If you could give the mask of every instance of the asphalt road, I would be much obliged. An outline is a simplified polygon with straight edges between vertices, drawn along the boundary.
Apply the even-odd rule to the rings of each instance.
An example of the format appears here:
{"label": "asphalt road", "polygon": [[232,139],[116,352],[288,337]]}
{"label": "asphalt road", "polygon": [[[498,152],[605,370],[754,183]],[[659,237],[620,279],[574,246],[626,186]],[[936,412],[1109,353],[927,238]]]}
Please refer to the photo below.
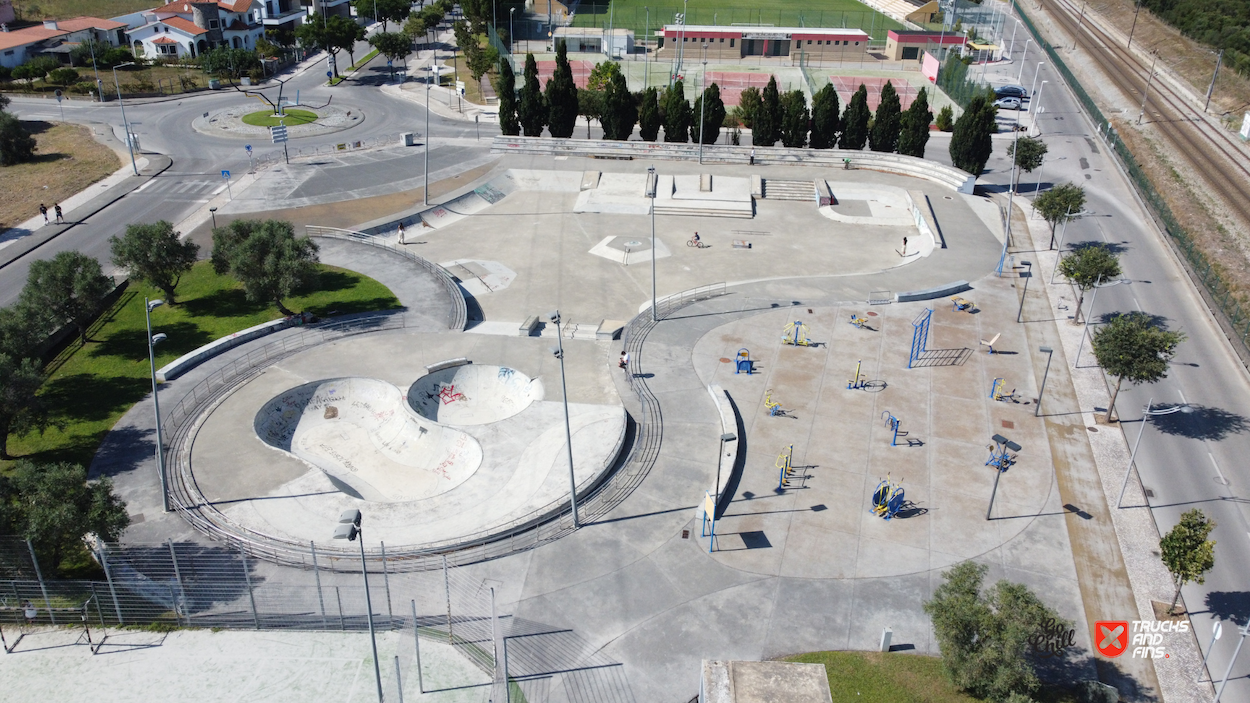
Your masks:
{"label": "asphalt road", "polygon": [[[1184,411],[1152,418],[1135,460],[1144,486],[1154,493],[1148,500],[1161,535],[1172,529],[1184,511],[1198,507],[1219,524],[1214,532],[1216,564],[1202,585],[1192,584],[1182,590],[1200,645],[1206,653],[1216,619],[1245,624],[1250,617],[1250,526],[1245,489],[1250,483],[1250,401],[1250,376],[1213,320],[1154,228],[1138,215],[1139,207],[1097,136],[1095,128],[1048,64],[1041,68],[1037,84],[1047,80],[1039,126],[1050,149],[1042,168],[1021,178],[1021,192],[1031,198],[1039,175],[1042,189],[1068,180],[1086,187],[1088,216],[1073,221],[1067,229],[1065,248],[1083,242],[1103,242],[1119,253],[1125,282],[1100,289],[1091,318],[1096,325],[1115,313],[1142,311],[1186,335],[1166,379],[1135,387],[1126,382],[1115,405],[1129,440],[1136,440],[1145,407],[1153,399],[1154,406],[1188,404]],[[1226,622],[1221,640],[1213,648],[1208,666],[1217,681],[1223,676],[1237,644],[1236,629]],[[1232,673],[1223,701],[1250,701],[1250,655],[1243,655]],[[1008,185],[1008,158],[998,144],[982,184]],[[1037,62],[1048,60],[1033,44],[1024,60],[1023,83],[1029,88]],[[996,83],[1016,82],[1018,67],[1012,65]],[[1079,363],[1083,366],[1095,363],[1087,340]],[[1124,506],[1142,506],[1130,490]],[[1169,665],[1162,659],[1155,667]]]}
{"label": "asphalt road", "polygon": [[[49,258],[62,251],[77,250],[95,257],[110,271],[108,238],[121,233],[127,224],[182,220],[213,197],[223,186],[221,170],[243,173],[250,167],[243,140],[217,137],[195,131],[191,122],[204,112],[258,101],[228,89],[166,100],[125,103],[125,115],[143,150],[166,154],[172,158],[173,166],[144,186],[32,252],[0,268],[0,307],[14,302],[25,282],[31,260]],[[290,147],[312,147],[340,142],[348,135],[355,141],[379,137],[396,138],[405,131],[425,132],[425,109],[420,105],[382,93],[377,87],[387,74],[385,60],[379,56],[350,80],[331,88],[325,85],[325,60],[286,83],[284,96],[299,91],[302,103],[320,104],[332,97],[335,104],[356,105],[366,113],[365,122],[346,131],[291,140]],[[109,124],[120,142],[124,134],[120,105],[115,101],[103,104],[67,100],[63,106],[67,122]],[[23,119],[60,119],[56,104],[48,100],[15,98],[9,110]],[[481,148],[432,149],[430,166],[432,174],[489,149],[485,140]],[[430,131],[433,137],[474,137],[474,125],[430,115]],[[360,178],[385,179],[388,169],[401,169],[399,162],[388,164],[384,160],[360,167]],[[422,159],[402,159],[403,178],[424,174]],[[282,150],[280,144],[252,143],[256,157]],[[344,184],[357,181],[350,168],[339,168],[335,174]],[[266,94],[276,98],[276,88],[263,88]],[[347,66],[346,55],[341,54],[340,67]]]}

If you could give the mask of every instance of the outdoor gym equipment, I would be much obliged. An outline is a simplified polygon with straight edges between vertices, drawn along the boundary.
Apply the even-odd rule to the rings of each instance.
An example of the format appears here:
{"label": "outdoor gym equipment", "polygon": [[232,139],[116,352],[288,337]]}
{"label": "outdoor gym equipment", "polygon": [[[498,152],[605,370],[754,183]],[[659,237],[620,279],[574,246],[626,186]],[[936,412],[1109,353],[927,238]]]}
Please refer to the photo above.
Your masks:
{"label": "outdoor gym equipment", "polygon": [[976,307],[974,302],[958,296],[951,296],[952,306],[952,311],[970,311]]}
{"label": "outdoor gym equipment", "polygon": [[926,309],[913,320],[913,338],[909,355],[909,359],[908,368],[913,368],[914,364],[920,360],[920,355],[927,351],[926,349],[932,313],[933,309]]}
{"label": "outdoor gym equipment", "polygon": [[736,356],[736,369],[735,374],[739,374],[744,372],[751,376],[753,369],[753,363],[750,357],[748,349],[741,347]]}
{"label": "outdoor gym equipment", "polygon": [[854,378],[853,380],[849,380],[847,387],[849,389],[860,389],[866,387],[866,377],[861,374],[862,360],[857,360],[857,365]]}
{"label": "outdoor gym equipment", "polygon": [[796,321],[786,325],[783,335],[783,344],[795,346],[809,346],[812,344],[809,336],[809,327],[804,323],[800,321]]}
{"label": "outdoor gym equipment", "polygon": [[710,537],[709,542],[709,554],[713,551],[715,544],[716,510],[716,501],[711,492],[705,491],[705,498],[703,504],[703,508],[702,529],[701,533],[703,537]]}
{"label": "outdoor gym equipment", "polygon": [[893,433],[891,444],[891,446],[897,446],[897,440],[900,434],[900,420],[893,416],[888,410],[882,412],[882,417],[885,418],[885,424]]}
{"label": "outdoor gym equipment", "polygon": [[1014,388],[1008,393],[1005,387],[1005,382],[1003,378],[994,378],[989,397],[996,401],[1009,401],[1016,402],[1017,394]]}
{"label": "outdoor gym equipment", "polygon": [[784,416],[787,412],[781,408],[779,401],[771,401],[771,394],[772,390],[771,388],[767,390],[764,404],[770,416]]}
{"label": "outdoor gym equipment", "polygon": [[905,492],[899,483],[892,481],[887,473],[887,478],[881,481],[874,491],[872,499],[872,512],[886,520],[892,519],[903,505]]}
{"label": "outdoor gym equipment", "polygon": [[996,433],[992,438],[992,444],[988,445],[990,456],[985,465],[994,466],[996,470],[993,488],[986,515],[986,520],[990,520],[999,480],[1003,472],[1015,463],[1016,455],[1009,452],[1018,452],[1022,449],[1020,445]]}
{"label": "outdoor gym equipment", "polygon": [[861,329],[872,329],[867,327],[867,319],[852,313],[849,322],[854,326]]}
{"label": "outdoor gym equipment", "polygon": [[988,340],[980,339],[980,344],[988,348],[988,354],[992,354],[999,353],[995,351],[993,344],[997,343],[997,342],[1001,335],[1000,333],[994,335],[994,337],[987,341]]}
{"label": "outdoor gym equipment", "polygon": [[788,479],[792,474],[792,465],[793,445],[791,444],[781,450],[774,465],[780,470],[779,476],[778,491],[790,486],[789,485]]}

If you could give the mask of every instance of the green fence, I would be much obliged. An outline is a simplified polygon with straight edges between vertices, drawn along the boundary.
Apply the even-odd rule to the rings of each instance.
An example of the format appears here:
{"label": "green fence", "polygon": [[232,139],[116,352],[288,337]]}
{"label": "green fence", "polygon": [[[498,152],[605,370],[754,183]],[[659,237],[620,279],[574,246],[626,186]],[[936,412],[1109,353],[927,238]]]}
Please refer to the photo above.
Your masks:
{"label": "green fence", "polygon": [[963,109],[967,109],[969,104],[974,97],[979,95],[984,96],[991,92],[988,83],[975,79],[972,74],[973,67],[965,64],[957,54],[951,53],[940,67],[936,83],[937,87],[945,93],[949,98]]}
{"label": "green fence", "polygon": [[[686,24],[690,25],[806,27],[846,28],[861,29],[868,33],[877,41],[885,41],[887,30],[904,28],[900,23],[879,12],[870,10],[822,11],[805,10],[798,4],[783,3],[787,7],[777,8],[688,8]],[[667,24],[676,24],[675,15],[682,12],[681,4],[666,7],[649,6],[649,22],[647,7],[630,3],[617,3],[614,11],[609,3],[583,3],[577,6],[572,24],[579,27],[620,28],[633,30],[640,38],[647,29],[653,32]]]}
{"label": "green fence", "polygon": [[1226,319],[1233,337],[1240,341],[1239,354],[1244,358],[1250,357],[1250,346],[1246,343],[1250,333],[1250,314],[1238,299],[1238,295],[1206,254],[1199,249],[1186,228],[1179,223],[1168,205],[1151,182],[1129,149],[1117,138],[1113,127],[1075,77],[1052,45],[1045,41],[1021,7],[1017,5],[1021,19],[1038,45],[1042,47],[1083,106],[1099,126],[1107,132],[1106,142],[1120,159],[1129,177],[1163,229],[1176,243],[1179,250],[1184,254],[1195,277],[1200,281],[1219,311]]}

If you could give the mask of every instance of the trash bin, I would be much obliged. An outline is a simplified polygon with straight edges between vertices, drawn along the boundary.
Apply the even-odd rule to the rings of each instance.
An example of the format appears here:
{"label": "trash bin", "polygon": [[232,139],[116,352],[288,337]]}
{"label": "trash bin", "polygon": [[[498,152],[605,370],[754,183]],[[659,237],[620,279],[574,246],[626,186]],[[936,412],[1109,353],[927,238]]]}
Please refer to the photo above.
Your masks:
{"label": "trash bin", "polygon": [[415,137],[414,133],[403,133],[401,136],[402,142],[404,146],[415,146]]}
{"label": "trash bin", "polygon": [[240,81],[241,85],[246,86],[251,86],[251,80],[249,76],[241,76]]}
{"label": "trash bin", "polygon": [[209,79],[208,84],[209,89],[214,90],[218,90],[220,87],[220,80],[213,78],[214,79]]}

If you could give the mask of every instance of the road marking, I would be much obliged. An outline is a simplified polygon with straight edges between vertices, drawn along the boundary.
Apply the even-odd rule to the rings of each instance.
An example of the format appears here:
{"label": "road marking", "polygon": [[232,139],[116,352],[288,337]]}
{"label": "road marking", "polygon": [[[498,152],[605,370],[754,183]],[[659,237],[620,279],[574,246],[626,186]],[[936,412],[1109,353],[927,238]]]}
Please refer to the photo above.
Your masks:
{"label": "road marking", "polygon": [[156,181],[151,179],[150,180],[140,186],[140,187],[136,188],[134,192],[141,192],[150,186]]}
{"label": "road marking", "polygon": [[217,188],[213,191],[212,195],[216,195],[225,190],[227,186],[227,185],[223,184]]}
{"label": "road marking", "polygon": [[1133,298],[1134,302],[1134,303],[1137,308],[1138,312],[1142,312],[1142,309],[1139,303],[1135,297]]}
{"label": "road marking", "polygon": [[1229,485],[1227,480],[1222,473],[1218,464],[1211,453],[1208,451],[1207,453],[1219,476],[1224,485]]}

